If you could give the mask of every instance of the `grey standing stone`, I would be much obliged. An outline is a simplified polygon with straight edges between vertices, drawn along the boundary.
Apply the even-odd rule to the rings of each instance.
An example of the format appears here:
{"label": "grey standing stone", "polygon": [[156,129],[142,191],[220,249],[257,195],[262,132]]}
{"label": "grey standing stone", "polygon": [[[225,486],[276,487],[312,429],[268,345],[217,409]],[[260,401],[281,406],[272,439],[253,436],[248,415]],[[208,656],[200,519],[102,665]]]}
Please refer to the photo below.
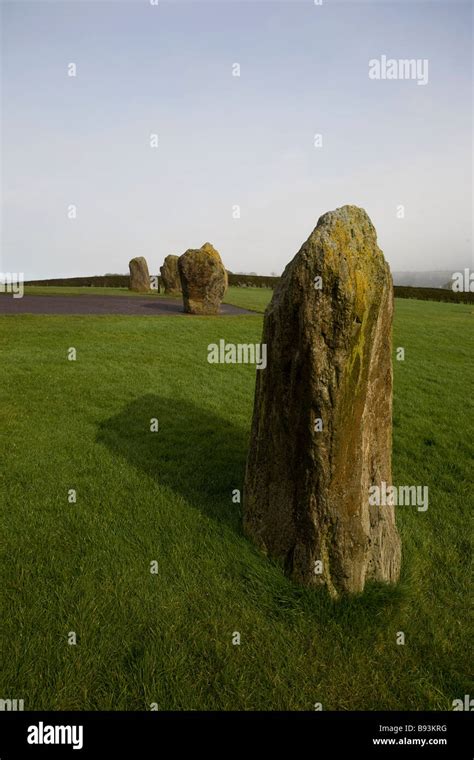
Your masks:
{"label": "grey standing stone", "polygon": [[182,287],[184,308],[185,312],[193,314],[210,315],[218,314],[220,306],[228,285],[228,275],[217,250],[210,243],[206,243],[199,249],[189,249],[178,259],[178,267]]}
{"label": "grey standing stone", "polygon": [[150,291],[150,279],[148,267],[145,257],[136,257],[129,262],[130,278],[129,289],[135,292],[146,292]]}
{"label": "grey standing stone", "polygon": [[333,597],[343,592],[361,592],[367,579],[396,583],[400,570],[401,547],[392,506],[369,506],[369,487],[391,482],[392,416],[392,376],[391,339],[393,304],[392,280],[388,264],[377,244],[376,231],[364,209],[346,206],[321,216],[314,231],[285,270],[264,316],[263,340],[267,345],[267,369],[257,372],[255,400],[244,492],[244,530],[264,552],[282,561],[291,578],[306,585],[325,585]]}
{"label": "grey standing stone", "polygon": [[178,261],[179,257],[175,255],[169,255],[165,257],[163,265],[160,269],[160,273],[162,278],[166,294],[178,294],[182,291],[178,268]]}

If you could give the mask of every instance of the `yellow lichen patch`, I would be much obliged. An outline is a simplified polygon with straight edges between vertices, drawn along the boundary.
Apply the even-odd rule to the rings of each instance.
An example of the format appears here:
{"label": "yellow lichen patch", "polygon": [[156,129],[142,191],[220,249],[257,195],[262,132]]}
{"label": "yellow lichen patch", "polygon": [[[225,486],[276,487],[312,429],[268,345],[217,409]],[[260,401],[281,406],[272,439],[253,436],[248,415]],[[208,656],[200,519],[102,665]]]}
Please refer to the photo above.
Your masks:
{"label": "yellow lichen patch", "polygon": [[218,259],[220,261],[221,259],[219,254],[217,250],[213,247],[211,243],[207,242],[206,242],[201,248],[200,250],[212,255],[213,257]]}
{"label": "yellow lichen patch", "polygon": [[365,340],[365,329],[367,318],[367,314],[364,314],[356,343],[353,347],[350,359],[347,365],[347,375],[349,382],[354,382],[352,379],[352,374],[357,361],[358,361],[357,368],[358,370],[357,375],[357,379],[355,382],[355,391],[357,391],[361,377],[361,372],[363,365],[363,360]]}
{"label": "yellow lichen patch", "polygon": [[349,383],[352,379],[352,373],[358,359],[358,368],[357,379],[355,385],[355,392],[358,389],[361,378],[361,372],[364,365],[364,353],[369,316],[369,310],[367,304],[368,283],[364,276],[361,272],[356,272],[356,284],[355,288],[356,294],[355,309],[355,313],[361,324],[358,332],[357,339],[352,349],[351,356],[347,368]]}
{"label": "yellow lichen patch", "polygon": [[356,316],[362,321],[367,308],[368,279],[364,271],[358,270],[355,273],[355,300],[354,307]]}

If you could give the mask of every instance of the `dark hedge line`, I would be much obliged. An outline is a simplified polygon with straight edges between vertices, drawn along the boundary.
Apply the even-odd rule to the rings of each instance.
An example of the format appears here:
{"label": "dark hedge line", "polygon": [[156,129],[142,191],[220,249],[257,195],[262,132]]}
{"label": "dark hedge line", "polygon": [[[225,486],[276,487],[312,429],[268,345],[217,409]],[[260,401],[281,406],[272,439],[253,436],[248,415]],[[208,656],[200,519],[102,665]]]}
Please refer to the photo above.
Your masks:
{"label": "dark hedge line", "polygon": [[[468,292],[460,293],[445,289],[402,286],[394,286],[394,294],[396,298],[402,298],[459,303],[474,303],[474,293]],[[129,275],[109,275],[106,276],[83,277],[29,281],[25,285],[87,287],[129,287]],[[251,275],[241,275],[229,273],[229,285],[241,287],[264,287],[273,288],[280,278]],[[161,290],[161,276],[158,283]]]}
{"label": "dark hedge line", "polygon": [[233,286],[248,287],[268,287],[273,289],[280,279],[279,277],[235,274],[229,272],[228,275],[229,285]]}
{"label": "dark hedge line", "polygon": [[[86,287],[94,286],[97,287],[128,287],[129,281],[129,275],[108,275],[106,276],[98,276],[56,279],[41,280],[29,281],[24,284],[28,285]],[[280,278],[251,275],[243,275],[228,273],[229,285],[245,287],[268,287],[273,288]],[[159,283],[161,287],[161,277],[159,277]]]}
{"label": "dark hedge line", "polygon": [[109,275],[107,276],[98,276],[84,277],[38,280],[25,282],[25,285],[50,286],[90,287],[128,287],[129,283],[129,275]]}
{"label": "dark hedge line", "polygon": [[423,300],[438,301],[460,303],[474,303],[474,293],[466,292],[458,293],[451,290],[439,288],[427,288],[404,286],[394,286],[394,294],[396,298],[414,299]]}

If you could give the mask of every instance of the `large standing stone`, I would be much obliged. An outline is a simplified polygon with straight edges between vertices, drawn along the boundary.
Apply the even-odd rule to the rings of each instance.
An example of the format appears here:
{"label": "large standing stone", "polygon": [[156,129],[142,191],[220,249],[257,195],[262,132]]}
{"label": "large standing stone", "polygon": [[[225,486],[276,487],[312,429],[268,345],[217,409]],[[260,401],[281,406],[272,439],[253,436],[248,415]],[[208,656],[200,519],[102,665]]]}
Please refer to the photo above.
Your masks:
{"label": "large standing stone", "polygon": [[181,285],[178,268],[178,261],[179,257],[175,255],[169,255],[165,257],[163,265],[160,269],[160,273],[164,284],[166,294],[174,294],[181,293]]}
{"label": "large standing stone", "polygon": [[130,278],[129,289],[136,292],[148,292],[150,289],[150,279],[148,267],[145,257],[136,257],[129,262]]}
{"label": "large standing stone", "polygon": [[333,597],[342,592],[361,592],[367,579],[394,582],[399,578],[401,548],[392,506],[369,506],[369,487],[391,482],[392,386],[391,335],[393,304],[392,277],[376,240],[376,232],[365,210],[353,206],[345,206],[322,216],[312,234],[285,270],[265,314],[263,338],[268,350],[267,369],[258,372],[244,499],[244,530],[264,552],[283,561],[290,577],[307,585],[326,585]]}
{"label": "large standing stone", "polygon": [[210,243],[206,243],[199,249],[189,249],[178,259],[178,267],[183,294],[184,310],[189,313],[210,315],[218,314],[221,302],[227,288],[228,276],[219,254]]}

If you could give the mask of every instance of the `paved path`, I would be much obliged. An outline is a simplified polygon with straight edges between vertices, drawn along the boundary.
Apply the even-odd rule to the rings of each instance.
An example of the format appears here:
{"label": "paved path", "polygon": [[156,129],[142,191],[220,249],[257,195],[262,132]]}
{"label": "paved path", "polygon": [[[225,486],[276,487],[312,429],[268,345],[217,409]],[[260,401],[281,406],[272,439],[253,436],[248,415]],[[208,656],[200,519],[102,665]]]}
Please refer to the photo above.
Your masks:
{"label": "paved path", "polygon": [[[155,316],[171,315],[193,317],[184,314],[182,301],[178,299],[160,298],[143,298],[134,296],[86,295],[26,295],[22,298],[15,298],[11,295],[4,294],[0,296],[0,315],[7,314],[48,314],[71,315],[122,315]],[[251,314],[248,310],[222,303],[220,314],[225,315]]]}

